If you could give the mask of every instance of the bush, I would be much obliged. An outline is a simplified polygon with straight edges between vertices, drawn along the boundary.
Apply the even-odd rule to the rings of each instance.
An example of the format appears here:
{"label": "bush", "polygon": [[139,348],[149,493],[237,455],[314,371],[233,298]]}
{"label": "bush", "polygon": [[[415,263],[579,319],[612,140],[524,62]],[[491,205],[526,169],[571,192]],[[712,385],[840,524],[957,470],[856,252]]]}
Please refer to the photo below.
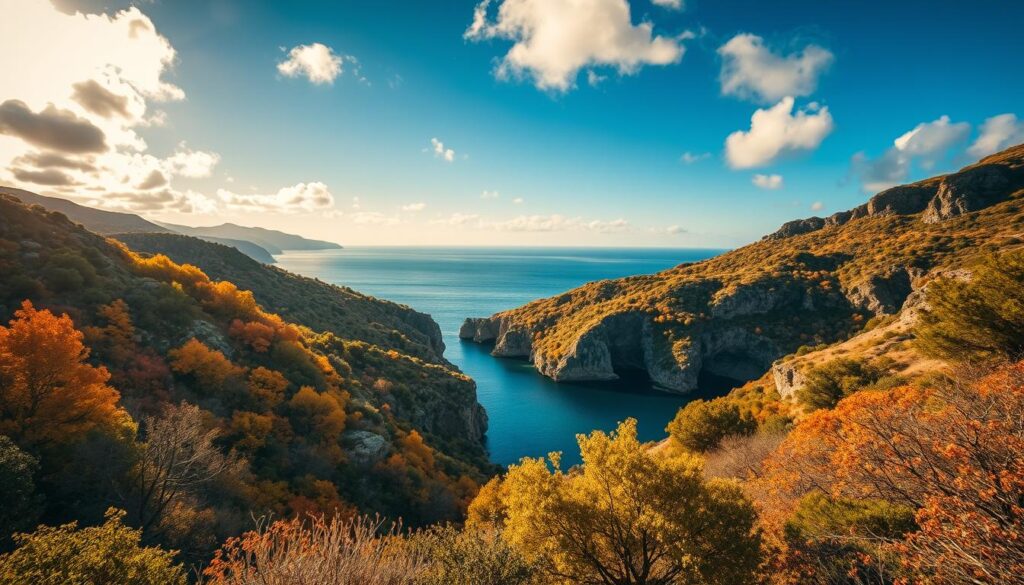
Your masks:
{"label": "bush", "polygon": [[32,526],[38,514],[39,498],[35,492],[35,483],[33,477],[38,469],[38,463],[35,458],[19,449],[10,438],[0,435],[0,500],[3,504],[0,508],[0,547],[8,544],[9,535]]}
{"label": "bush", "polygon": [[843,398],[857,391],[876,384],[886,374],[882,370],[866,363],[846,358],[841,358],[812,369],[807,373],[805,385],[797,392],[797,399],[810,410],[834,407]]}
{"label": "bush", "polygon": [[174,553],[151,547],[140,546],[142,532],[122,525],[123,512],[111,508],[106,515],[106,522],[100,526],[78,529],[76,522],[57,527],[41,526],[32,534],[19,534],[14,537],[19,546],[14,552],[0,556],[0,582],[21,585],[41,583],[56,583],[71,585],[103,584],[132,585],[184,585],[186,581],[184,570],[173,562]]}
{"label": "bush", "polygon": [[675,418],[667,425],[666,430],[672,439],[688,450],[695,452],[705,452],[716,448],[725,437],[735,435],[750,435],[756,430],[756,422],[750,417],[742,413],[736,405],[724,399],[717,399],[712,401],[696,400],[688,404],[678,412]]}
{"label": "bush", "polygon": [[412,546],[428,560],[429,564],[417,579],[417,585],[525,585],[535,582],[537,572],[535,566],[527,561],[503,539],[499,530],[493,528],[457,530],[449,525],[428,530],[414,536],[411,540]]}
{"label": "bush", "polygon": [[918,345],[927,355],[955,362],[985,362],[1019,358],[1024,352],[1024,251],[1014,251],[1000,255],[987,257],[974,271],[970,283],[948,278],[935,281],[927,289],[927,310],[923,311],[915,331]]}

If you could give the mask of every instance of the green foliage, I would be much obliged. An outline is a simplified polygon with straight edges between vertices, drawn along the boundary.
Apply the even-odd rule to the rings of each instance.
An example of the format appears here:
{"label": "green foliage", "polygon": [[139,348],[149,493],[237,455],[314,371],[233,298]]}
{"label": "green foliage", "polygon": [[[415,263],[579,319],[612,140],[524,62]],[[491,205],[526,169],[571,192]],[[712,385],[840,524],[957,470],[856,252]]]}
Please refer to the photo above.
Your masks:
{"label": "green foliage", "polygon": [[919,347],[928,355],[955,362],[982,362],[1019,357],[1024,351],[1024,251],[1017,250],[987,257],[973,270],[973,275],[969,283],[949,277],[935,281],[927,288],[927,310],[923,312],[915,331]]}
{"label": "green foliage", "polygon": [[758,428],[756,422],[730,401],[723,399],[716,399],[710,401],[696,400],[688,404],[678,412],[675,418],[667,425],[666,430],[672,439],[689,451],[698,452],[705,452],[716,448],[725,437],[735,435],[750,435]]}
{"label": "green foliage", "polygon": [[173,562],[174,553],[152,547],[141,547],[141,532],[122,525],[124,512],[112,509],[107,512],[105,524],[98,526],[79,529],[76,522],[56,527],[41,526],[33,533],[15,535],[19,547],[13,552],[0,556],[0,582],[12,585],[34,585],[38,584],[85,585],[109,584],[126,585],[184,585],[186,581],[184,570]]}
{"label": "green foliage", "polygon": [[8,544],[9,535],[32,526],[39,512],[39,497],[35,491],[34,475],[38,469],[38,463],[35,458],[19,449],[10,438],[0,435],[0,504],[0,548]]}
{"label": "green foliage", "polygon": [[537,569],[503,539],[499,530],[486,528],[460,530],[448,525],[427,530],[411,537],[411,547],[430,561],[416,581],[416,585],[526,585],[537,582]]}
{"label": "green foliage", "polygon": [[845,358],[840,358],[812,369],[806,375],[805,385],[797,392],[797,399],[810,410],[832,408],[843,398],[877,383],[884,377],[885,372],[879,368],[863,362]]}

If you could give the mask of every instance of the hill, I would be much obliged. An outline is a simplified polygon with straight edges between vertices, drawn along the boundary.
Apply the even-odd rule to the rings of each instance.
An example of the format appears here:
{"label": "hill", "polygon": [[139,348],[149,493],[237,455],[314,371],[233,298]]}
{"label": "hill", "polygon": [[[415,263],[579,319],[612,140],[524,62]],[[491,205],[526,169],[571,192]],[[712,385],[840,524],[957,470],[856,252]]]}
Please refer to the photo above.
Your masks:
{"label": "hill", "polygon": [[174,232],[205,239],[209,238],[242,240],[252,242],[258,245],[274,255],[280,254],[287,250],[321,250],[340,249],[343,247],[333,242],[309,239],[280,231],[261,228],[241,226],[233,223],[225,223],[217,226],[199,227],[194,227],[165,223],[160,224]]}
{"label": "hill", "polygon": [[[643,369],[661,389],[685,393],[695,389],[703,377],[728,378],[733,386],[764,376],[780,357],[853,339],[888,316],[896,315],[934,276],[962,267],[979,254],[1019,246],[1024,225],[1024,148],[1024,144],[984,159],[957,172],[880,192],[862,206],[824,218],[815,217],[788,223],[760,241],[705,261],[682,265],[657,274],[597,282],[487,318],[468,319],[459,335],[483,343],[494,342],[494,356],[528,358],[542,374],[559,381],[612,379],[626,369]],[[792,394],[797,371],[780,364],[775,375],[784,393]],[[897,328],[884,340],[891,341],[905,334],[906,326],[890,319],[885,326]],[[905,355],[907,368],[916,358]]]}
{"label": "hill", "polygon": [[82,225],[91,231],[99,234],[106,235],[117,233],[170,233],[170,230],[131,213],[115,212],[96,209],[81,205],[62,198],[44,196],[25,190],[0,186],[0,193],[12,196],[29,205],[40,205],[51,211],[60,212],[74,222]]}
{"label": "hill", "polygon": [[[258,516],[288,517],[307,513],[378,513],[416,525],[460,518],[477,485],[493,472],[483,444],[487,421],[471,380],[445,363],[429,338],[437,327],[424,314],[266,267],[227,247],[165,233],[180,258],[190,249],[212,270],[247,276],[262,298],[294,293],[328,309],[324,314],[296,306],[288,319],[265,310],[253,293],[162,255],[139,254],[117,241],[93,233],[62,215],[0,194],[0,325],[18,323],[37,340],[58,336],[49,346],[33,342],[5,348],[0,369],[4,400],[14,401],[14,388],[28,383],[34,391],[71,384],[70,400],[96,390],[114,396],[128,421],[106,431],[82,432],[71,402],[36,416],[8,401],[0,418],[5,433],[40,463],[40,522],[97,524],[110,504],[129,510],[129,520],[157,542],[206,560],[215,543],[236,535]],[[217,439],[206,447],[238,463],[199,489],[175,486],[166,498],[151,506],[152,491],[139,491],[136,460],[156,448],[153,433],[173,431],[170,447],[208,432]],[[70,361],[88,360],[86,386],[60,379],[86,366],[67,367],[53,352],[71,345]],[[69,317],[76,335],[57,335],[63,326],[42,310]],[[375,318],[378,323],[355,327],[361,318]],[[33,377],[41,372],[45,378],[37,389]],[[180,415],[189,423],[174,430]]]}
{"label": "hill", "polygon": [[342,336],[367,342],[386,349],[393,349],[432,363],[447,364],[443,357],[444,347],[439,327],[430,317],[405,306],[367,296],[345,287],[341,287],[293,274],[279,268],[261,264],[231,248],[208,243],[191,237],[174,234],[120,234],[115,237],[134,250],[148,254],[165,254],[176,262],[194,264],[215,279],[231,281],[242,288],[251,291],[262,306],[271,307],[281,316],[320,331],[330,331]]}

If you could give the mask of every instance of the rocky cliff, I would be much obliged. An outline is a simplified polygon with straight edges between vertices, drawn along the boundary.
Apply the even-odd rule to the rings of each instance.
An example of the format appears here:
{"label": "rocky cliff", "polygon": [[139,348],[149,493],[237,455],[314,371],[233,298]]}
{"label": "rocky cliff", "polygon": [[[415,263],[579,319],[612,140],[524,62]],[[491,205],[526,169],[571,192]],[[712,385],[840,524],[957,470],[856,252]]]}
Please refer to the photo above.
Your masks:
{"label": "rocky cliff", "polygon": [[[528,359],[541,373],[558,381],[610,380],[626,369],[643,369],[658,388],[683,393],[695,390],[702,373],[743,381],[762,377],[778,360],[804,346],[826,346],[855,338],[871,318],[897,314],[912,295],[938,271],[954,268],[979,251],[1008,245],[1024,232],[1024,144],[992,156],[955,173],[885,190],[856,208],[827,217],[796,220],[758,242],[702,262],[684,265],[653,275],[598,282],[489,317],[466,319],[459,337],[493,345],[493,356]],[[777,364],[773,373],[779,388],[791,389],[800,384],[800,369]]]}

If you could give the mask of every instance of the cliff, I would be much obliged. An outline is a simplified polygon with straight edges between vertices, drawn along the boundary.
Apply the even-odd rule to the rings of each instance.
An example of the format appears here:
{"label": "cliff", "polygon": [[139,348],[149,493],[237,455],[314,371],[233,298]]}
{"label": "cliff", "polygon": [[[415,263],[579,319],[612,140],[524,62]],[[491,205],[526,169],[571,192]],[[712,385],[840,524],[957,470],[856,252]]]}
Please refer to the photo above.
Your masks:
{"label": "cliff", "polygon": [[[656,387],[681,394],[695,389],[703,372],[741,382],[762,377],[776,361],[801,347],[828,346],[858,337],[871,319],[899,313],[912,294],[941,271],[956,268],[978,252],[1017,245],[1024,226],[1024,144],[989,157],[958,172],[883,191],[859,207],[827,217],[793,221],[758,242],[702,262],[683,265],[657,274],[591,283],[565,293],[489,317],[467,319],[459,336],[494,345],[493,356],[527,358],[541,373],[558,381],[609,380],[628,368],[645,370]],[[799,369],[778,367],[776,378],[784,389],[799,383]]]}

